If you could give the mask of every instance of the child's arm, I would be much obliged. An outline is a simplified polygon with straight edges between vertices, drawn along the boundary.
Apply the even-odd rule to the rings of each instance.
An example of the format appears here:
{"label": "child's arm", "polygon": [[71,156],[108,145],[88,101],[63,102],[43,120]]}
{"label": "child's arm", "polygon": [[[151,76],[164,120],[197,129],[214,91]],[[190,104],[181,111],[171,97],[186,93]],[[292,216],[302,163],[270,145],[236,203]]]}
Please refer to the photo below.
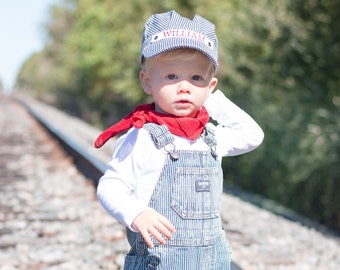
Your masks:
{"label": "child's arm", "polygon": [[262,143],[264,136],[263,132],[259,125],[244,111],[226,97],[220,90],[216,90],[208,99],[205,106],[208,111],[211,118],[215,120],[218,124],[215,130],[215,133],[218,144],[217,149],[218,154],[222,156],[233,156],[242,154],[253,150],[259,146]]}
{"label": "child's arm", "polygon": [[[137,186],[142,186],[143,195],[147,189],[151,194],[154,188],[149,176],[156,179],[152,172],[158,172],[159,164],[155,161],[159,161],[162,166],[162,155],[158,156],[160,151],[150,152],[154,145],[150,138],[149,133],[135,130],[120,138],[116,143],[113,158],[109,163],[106,171],[99,181],[97,188],[97,195],[99,200],[106,211],[112,216],[130,229],[141,233],[149,247],[154,246],[149,236],[151,235],[162,244],[166,244],[162,234],[169,240],[174,229],[173,225],[163,216],[154,210],[148,207],[147,200],[137,189]],[[148,152],[148,156],[143,154]]]}
{"label": "child's arm", "polygon": [[98,199],[105,210],[113,217],[121,223],[126,226],[131,230],[136,231],[131,225],[136,216],[138,216],[140,213],[149,209],[147,205],[142,201],[136,198],[136,197],[133,193],[133,188],[129,182],[129,181],[124,182],[117,173],[115,169],[109,167],[105,174],[101,178],[97,187],[97,195]]}
{"label": "child's arm", "polygon": [[162,215],[154,210],[148,207],[142,202],[137,200],[131,193],[131,192],[127,186],[118,180],[112,179],[107,175],[100,180],[97,190],[98,199],[106,210],[109,213],[119,221],[131,229],[131,230],[140,232],[148,245],[152,249],[153,244],[150,237],[151,235],[162,244],[166,244],[166,241],[161,234],[163,234],[167,239],[171,239],[171,236],[175,229],[171,222]]}

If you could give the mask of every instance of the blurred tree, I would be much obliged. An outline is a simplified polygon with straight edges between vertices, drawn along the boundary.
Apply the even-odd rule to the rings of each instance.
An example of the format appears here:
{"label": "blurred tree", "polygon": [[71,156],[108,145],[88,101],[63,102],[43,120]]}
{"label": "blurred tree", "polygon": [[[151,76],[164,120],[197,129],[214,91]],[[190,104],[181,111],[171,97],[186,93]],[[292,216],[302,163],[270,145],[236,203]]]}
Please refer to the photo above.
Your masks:
{"label": "blurred tree", "polygon": [[227,172],[229,179],[243,187],[265,195],[333,227],[340,228],[340,218],[338,209],[340,201],[337,191],[339,187],[340,169],[338,165],[340,161],[339,137],[340,131],[339,89],[339,24],[339,14],[340,6],[338,1],[293,1],[279,2],[262,1],[263,8],[259,8],[260,0],[253,4],[242,7],[242,16],[234,16],[237,20],[234,39],[228,50],[233,63],[229,73],[222,78],[222,84],[229,85],[238,92],[232,95],[251,110],[266,132],[265,142],[259,150],[233,160],[225,160],[225,167],[232,167],[232,172]]}
{"label": "blurred tree", "polygon": [[[287,54],[283,64],[287,70],[284,75],[295,82],[295,89],[299,90],[295,95],[296,103],[302,115],[299,119],[295,118],[299,124],[294,130],[300,134],[297,144],[297,155],[292,157],[288,162],[289,166],[290,182],[297,187],[290,193],[296,198],[300,196],[304,197],[303,203],[297,199],[289,203],[294,207],[314,218],[340,228],[340,214],[338,210],[340,205],[340,199],[337,193],[340,188],[340,138],[340,50],[340,2],[336,0],[318,1],[303,1],[299,0],[291,2],[288,10],[295,14],[299,21],[303,35],[298,36],[294,47]],[[331,207],[335,209],[330,211]]]}
{"label": "blurred tree", "polygon": [[50,88],[49,81],[43,78],[49,77],[51,73],[51,69],[53,69],[53,65],[49,59],[45,55],[45,50],[44,52],[36,53],[34,54],[25,61],[17,77],[16,87],[20,87],[21,91],[26,91],[33,95],[34,97],[38,97],[43,100],[47,102],[55,102],[55,98],[53,92],[45,90]]}
{"label": "blurred tree", "polygon": [[340,228],[339,199],[336,193],[339,188],[340,169],[338,165],[340,161],[339,136],[340,132],[339,57],[339,24],[340,1],[334,0],[297,0],[279,1],[259,0],[251,1],[229,0],[183,0],[171,1],[139,0],[122,2],[107,0],[66,0],[52,9],[50,22],[46,26],[49,36],[45,50],[27,60],[18,77],[18,82],[41,95],[43,91],[53,95],[63,108],[101,127],[105,127],[118,120],[138,103],[150,101],[139,85],[139,54],[142,30],[145,21],[151,14],[174,9],[191,18],[196,12],[215,23],[219,42],[219,52],[218,87],[256,119],[265,131],[265,141],[259,149],[243,156],[225,159],[223,163],[226,182],[265,195],[333,227]]}

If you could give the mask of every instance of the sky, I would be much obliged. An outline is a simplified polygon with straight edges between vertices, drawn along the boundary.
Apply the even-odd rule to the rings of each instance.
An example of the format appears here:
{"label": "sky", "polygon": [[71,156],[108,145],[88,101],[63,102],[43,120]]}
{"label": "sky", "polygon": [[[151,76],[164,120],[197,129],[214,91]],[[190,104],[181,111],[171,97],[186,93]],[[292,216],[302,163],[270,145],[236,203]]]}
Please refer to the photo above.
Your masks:
{"label": "sky", "polygon": [[22,65],[33,53],[41,51],[44,47],[46,37],[43,24],[47,22],[49,18],[49,7],[54,4],[61,1],[55,0],[0,0],[0,80],[5,90],[6,91],[10,91],[14,84],[18,73]]}

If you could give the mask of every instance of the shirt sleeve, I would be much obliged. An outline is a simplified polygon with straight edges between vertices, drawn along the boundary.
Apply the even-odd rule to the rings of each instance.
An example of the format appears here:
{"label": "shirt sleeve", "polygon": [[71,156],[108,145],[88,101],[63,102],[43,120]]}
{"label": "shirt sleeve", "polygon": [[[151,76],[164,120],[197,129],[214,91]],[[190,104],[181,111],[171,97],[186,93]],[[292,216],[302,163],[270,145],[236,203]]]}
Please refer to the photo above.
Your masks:
{"label": "shirt sleeve", "polygon": [[264,137],[264,134],[260,126],[244,111],[226,97],[220,90],[216,90],[208,99],[205,106],[210,115],[218,124],[215,129],[215,133],[217,141],[217,153],[222,156],[234,156],[243,154],[253,150],[259,146],[262,142]]}
{"label": "shirt sleeve", "polygon": [[149,161],[145,159],[145,155],[140,154],[146,151],[144,148],[149,146],[147,142],[143,143],[138,142],[139,138],[138,134],[140,130],[134,129],[123,137],[119,139],[116,143],[112,160],[108,164],[106,172],[100,179],[97,188],[97,196],[104,209],[112,216],[131,230],[136,231],[131,225],[136,216],[149,208],[145,200],[136,193],[138,181],[143,173],[145,174],[145,162]]}

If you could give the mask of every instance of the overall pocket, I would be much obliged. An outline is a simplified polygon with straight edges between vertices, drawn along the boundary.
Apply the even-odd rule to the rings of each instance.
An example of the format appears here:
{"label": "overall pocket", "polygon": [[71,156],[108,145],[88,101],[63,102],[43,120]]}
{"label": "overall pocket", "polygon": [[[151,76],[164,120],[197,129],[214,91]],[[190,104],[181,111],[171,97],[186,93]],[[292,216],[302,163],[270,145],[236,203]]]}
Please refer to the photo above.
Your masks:
{"label": "overall pocket", "polygon": [[177,167],[173,188],[171,206],[174,211],[183,219],[209,219],[218,217],[220,206],[220,196],[222,192],[223,179],[221,168],[211,167],[213,168],[197,168]]}

